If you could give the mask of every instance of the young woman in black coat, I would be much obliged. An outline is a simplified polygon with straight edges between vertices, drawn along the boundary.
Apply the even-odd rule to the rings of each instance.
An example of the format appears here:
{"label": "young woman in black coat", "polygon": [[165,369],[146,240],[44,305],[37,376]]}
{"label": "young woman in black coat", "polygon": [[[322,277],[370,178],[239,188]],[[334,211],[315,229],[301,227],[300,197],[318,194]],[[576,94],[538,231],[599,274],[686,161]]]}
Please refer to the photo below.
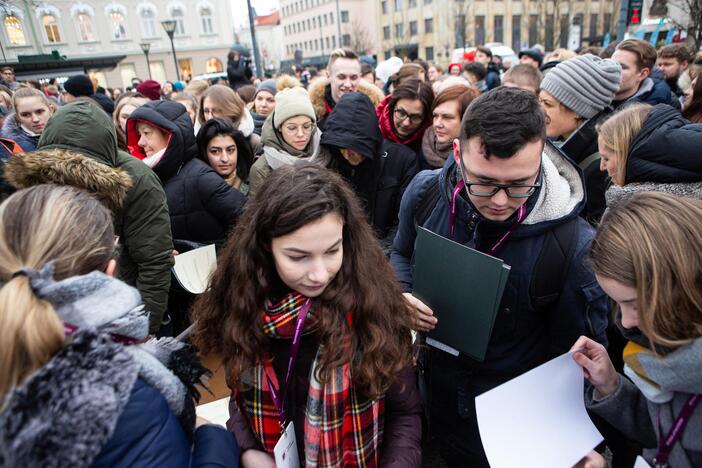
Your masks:
{"label": "young woman in black coat", "polygon": [[248,194],[248,177],[254,158],[252,150],[247,138],[240,131],[235,129],[227,120],[215,118],[206,122],[197,134],[197,143],[199,152],[198,157],[218,173],[228,184],[246,195]]}

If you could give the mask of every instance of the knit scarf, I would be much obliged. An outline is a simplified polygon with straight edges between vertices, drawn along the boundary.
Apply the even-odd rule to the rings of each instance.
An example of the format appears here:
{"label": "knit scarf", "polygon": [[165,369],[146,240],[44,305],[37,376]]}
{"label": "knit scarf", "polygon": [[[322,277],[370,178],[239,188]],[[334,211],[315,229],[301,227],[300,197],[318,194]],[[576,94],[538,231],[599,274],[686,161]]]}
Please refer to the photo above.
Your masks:
{"label": "knit scarf", "polygon": [[433,127],[429,127],[425,132],[422,141],[422,151],[429,166],[435,169],[443,167],[450,153],[453,142],[450,138],[447,142],[441,143],[437,141]]}
{"label": "knit scarf", "polygon": [[413,134],[405,138],[398,135],[395,128],[392,120],[393,118],[390,111],[389,104],[391,96],[387,96],[377,105],[376,112],[380,129],[383,137],[396,143],[409,146],[415,146],[419,147],[422,138],[426,129],[431,125],[431,119],[427,119]]}
{"label": "knit scarf", "polygon": [[[321,382],[315,377],[320,355],[323,351],[321,345],[311,369],[304,429],[305,467],[376,467],[379,461],[384,422],[384,400],[366,400],[354,390],[350,375],[350,363],[333,369],[328,382]],[[271,356],[265,356],[264,363],[253,369],[252,384],[243,392],[235,391],[235,398],[240,407],[245,409],[250,419],[251,426],[257,438],[268,453],[273,454],[274,448],[280,437],[280,429],[278,413],[272,400],[266,374],[273,376],[273,383],[280,391],[280,385],[271,364]],[[292,339],[296,320],[307,298],[294,291],[274,304],[267,304],[263,313],[263,331],[271,339]],[[317,323],[313,306],[308,313],[302,336],[316,332]]]}

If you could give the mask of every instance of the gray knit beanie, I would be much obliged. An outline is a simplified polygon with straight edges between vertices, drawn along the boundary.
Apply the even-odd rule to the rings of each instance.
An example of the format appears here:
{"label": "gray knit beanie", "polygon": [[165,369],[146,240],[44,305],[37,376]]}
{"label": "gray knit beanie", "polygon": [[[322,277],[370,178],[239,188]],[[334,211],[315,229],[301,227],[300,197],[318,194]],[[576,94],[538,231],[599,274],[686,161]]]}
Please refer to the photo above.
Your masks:
{"label": "gray knit beanie", "polygon": [[620,86],[621,66],[616,62],[589,54],[569,59],[557,65],[546,75],[541,84],[541,89],[545,90],[561,103],[582,117],[588,119],[593,117],[611,103]]}
{"label": "gray knit beanie", "polygon": [[257,87],[254,95],[254,99],[261,91],[266,91],[275,96],[277,92],[276,84],[276,80],[271,79],[261,82]]}
{"label": "gray knit beanie", "polygon": [[273,116],[273,126],[278,129],[287,119],[301,115],[307,116],[311,119],[313,123],[316,123],[316,116],[307,91],[301,87],[294,87],[285,89],[277,93],[275,98],[276,104]]}

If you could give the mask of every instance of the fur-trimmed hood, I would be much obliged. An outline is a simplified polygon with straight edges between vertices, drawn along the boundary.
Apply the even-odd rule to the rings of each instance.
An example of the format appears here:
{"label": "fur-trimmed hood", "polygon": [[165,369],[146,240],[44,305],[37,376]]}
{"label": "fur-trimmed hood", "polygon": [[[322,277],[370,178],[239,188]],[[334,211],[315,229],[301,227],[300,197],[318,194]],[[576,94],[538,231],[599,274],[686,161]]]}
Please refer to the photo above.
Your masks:
{"label": "fur-trimmed hood", "polygon": [[67,185],[87,190],[92,193],[107,206],[112,210],[121,210],[128,192],[133,183],[128,173],[122,169],[111,167],[83,154],[65,149],[56,148],[54,149],[41,149],[22,155],[13,156],[6,161],[5,170],[5,178],[11,185],[17,189],[27,188],[35,185],[51,183],[59,185]]}
{"label": "fur-trimmed hood", "polygon": [[[326,117],[328,112],[325,97],[325,91],[330,82],[330,78],[317,78],[310,83],[308,87],[308,91],[318,122],[322,120]],[[385,97],[382,91],[377,87],[361,79],[359,83],[358,91],[366,95],[371,101],[374,107]]]}

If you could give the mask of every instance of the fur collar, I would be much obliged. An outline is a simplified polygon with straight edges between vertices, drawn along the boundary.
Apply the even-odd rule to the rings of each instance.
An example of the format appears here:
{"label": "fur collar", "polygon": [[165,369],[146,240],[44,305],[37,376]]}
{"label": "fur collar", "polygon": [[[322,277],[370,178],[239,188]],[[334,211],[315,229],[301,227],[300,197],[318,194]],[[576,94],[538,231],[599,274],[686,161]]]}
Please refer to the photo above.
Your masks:
{"label": "fur collar", "polygon": [[[325,98],[325,89],[330,83],[329,78],[317,78],[310,83],[308,87],[308,91],[318,122],[324,119],[327,114]],[[358,91],[366,95],[371,101],[375,108],[384,97],[383,92],[374,85],[367,82],[361,79],[359,83]]]}
{"label": "fur collar", "polygon": [[684,197],[696,199],[702,199],[702,182],[684,183],[655,183],[648,182],[644,183],[631,183],[624,186],[620,186],[612,185],[605,194],[607,207],[610,208],[628,200],[637,193],[646,192],[659,192],[671,194],[680,197]]}
{"label": "fur collar", "polygon": [[127,194],[133,183],[131,178],[127,172],[121,169],[108,166],[80,153],[62,149],[43,149],[27,153],[21,156],[9,158],[6,162],[5,171],[5,177],[10,184],[18,189],[26,188],[36,185],[50,183],[61,185],[68,185],[86,190],[92,193],[112,210],[117,210],[122,207]]}
{"label": "fur collar", "polygon": [[131,394],[139,369],[137,364],[121,345],[113,343],[108,336],[85,330],[74,334],[71,342],[45,365],[7,395],[0,418],[0,466],[33,467],[86,467],[91,465],[113,433],[118,419]]}

